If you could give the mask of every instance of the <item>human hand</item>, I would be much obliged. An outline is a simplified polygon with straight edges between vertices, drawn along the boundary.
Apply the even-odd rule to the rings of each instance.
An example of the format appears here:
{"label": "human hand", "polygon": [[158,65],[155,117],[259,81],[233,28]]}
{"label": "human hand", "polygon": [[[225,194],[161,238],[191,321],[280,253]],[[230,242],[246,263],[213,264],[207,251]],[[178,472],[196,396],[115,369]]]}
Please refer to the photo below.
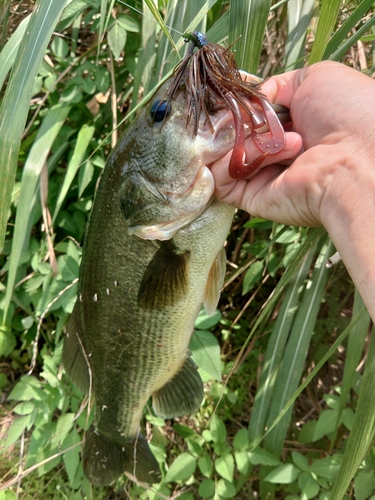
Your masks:
{"label": "human hand", "polygon": [[[329,230],[329,217],[335,209],[344,210],[360,201],[364,190],[370,190],[369,183],[373,183],[374,189],[370,195],[375,199],[375,171],[372,167],[375,150],[375,82],[370,78],[339,63],[327,61],[312,66],[273,77],[263,84],[262,91],[270,101],[290,108],[293,132],[288,132],[286,147],[281,153],[266,157],[263,168],[251,181],[231,179],[228,172],[229,154],[211,166],[215,181],[217,198],[247,211],[253,215],[292,225],[315,226],[324,224]],[[246,142],[246,162],[250,162],[259,155],[250,138]],[[287,169],[280,161],[296,157]]]}

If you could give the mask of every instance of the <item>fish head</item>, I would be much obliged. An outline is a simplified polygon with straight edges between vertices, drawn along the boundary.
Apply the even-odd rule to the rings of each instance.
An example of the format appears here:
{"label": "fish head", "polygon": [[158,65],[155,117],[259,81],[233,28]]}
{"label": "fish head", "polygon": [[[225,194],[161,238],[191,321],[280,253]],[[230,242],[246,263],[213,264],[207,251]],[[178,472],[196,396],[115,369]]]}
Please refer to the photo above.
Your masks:
{"label": "fish head", "polygon": [[234,146],[235,132],[232,113],[222,102],[211,102],[207,110],[210,120],[202,116],[196,128],[192,120],[187,120],[188,112],[188,93],[185,81],[180,84],[172,99],[167,97],[168,81],[164,86],[160,88],[141,112],[115,147],[110,158],[110,163],[119,170],[119,199],[123,215],[127,222],[129,234],[145,239],[167,240],[172,238],[179,230],[198,217],[210,203],[214,190],[214,181],[209,165],[226,154]]}

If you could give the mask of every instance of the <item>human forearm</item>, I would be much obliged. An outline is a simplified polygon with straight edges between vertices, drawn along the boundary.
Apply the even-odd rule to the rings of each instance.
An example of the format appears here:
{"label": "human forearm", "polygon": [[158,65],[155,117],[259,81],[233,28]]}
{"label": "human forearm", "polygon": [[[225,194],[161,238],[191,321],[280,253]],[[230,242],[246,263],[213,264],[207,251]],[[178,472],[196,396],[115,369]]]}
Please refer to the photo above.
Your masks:
{"label": "human forearm", "polygon": [[[333,186],[327,190],[322,206],[322,221],[330,235],[354,283],[362,297],[374,322],[375,320],[375,222],[374,218],[375,210],[375,154],[373,162],[369,160],[365,175],[355,176],[355,166],[349,165],[347,170],[343,167],[342,185]],[[353,158],[353,162],[358,161]]]}

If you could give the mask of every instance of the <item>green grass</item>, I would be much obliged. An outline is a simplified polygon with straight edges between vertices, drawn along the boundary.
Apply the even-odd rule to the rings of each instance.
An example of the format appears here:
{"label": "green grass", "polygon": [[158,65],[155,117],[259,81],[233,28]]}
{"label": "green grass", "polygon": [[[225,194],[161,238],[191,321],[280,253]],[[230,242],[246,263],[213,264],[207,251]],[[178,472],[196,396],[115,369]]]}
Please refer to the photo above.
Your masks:
{"label": "green grass", "polygon": [[[75,300],[82,241],[97,182],[116,135],[112,128],[119,123],[119,132],[125,130],[132,114],[178,61],[185,49],[181,33],[199,28],[213,43],[231,43],[239,37],[234,47],[240,67],[263,77],[325,59],[340,60],[359,68],[355,44],[366,35],[373,35],[374,14],[373,1],[274,1],[266,0],[230,1],[172,0],[156,3],[131,0],[130,5],[145,13],[144,17],[115,0],[79,0],[70,2],[39,0],[38,8],[23,15],[6,3],[1,14],[0,84],[2,88],[0,115],[0,243],[0,347],[1,363],[0,386],[4,394],[1,421],[2,442],[0,499],[59,498],[171,498],[174,491],[183,500],[198,498],[252,498],[256,492],[263,499],[354,498],[363,500],[375,494],[373,435],[374,429],[373,339],[369,340],[369,318],[342,265],[326,268],[326,260],[334,251],[323,229],[286,228],[237,213],[227,242],[228,276],[218,314],[212,318],[200,317],[191,347],[206,383],[206,398],[199,413],[193,418],[178,419],[173,425],[145,411],[145,424],[152,433],[152,450],[162,466],[163,483],[149,490],[124,478],[113,488],[93,489],[83,477],[79,443],[88,424],[87,402],[65,377],[60,361],[64,329]],[[363,38],[369,73],[373,65],[373,37]]]}

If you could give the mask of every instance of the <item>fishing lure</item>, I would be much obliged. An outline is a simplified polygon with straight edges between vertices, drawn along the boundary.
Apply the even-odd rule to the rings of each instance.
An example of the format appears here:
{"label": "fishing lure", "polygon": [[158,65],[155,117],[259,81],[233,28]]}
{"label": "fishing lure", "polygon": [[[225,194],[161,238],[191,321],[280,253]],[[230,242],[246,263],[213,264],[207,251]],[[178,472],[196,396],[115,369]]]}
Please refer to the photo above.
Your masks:
{"label": "fishing lure", "polygon": [[[210,110],[217,105],[217,101],[223,102],[232,110],[236,135],[233,151],[229,165],[229,174],[236,179],[242,179],[247,178],[255,174],[266,156],[280,152],[285,146],[285,133],[276,113],[259,89],[259,85],[247,82],[242,77],[230,48],[224,48],[219,45],[209,42],[203,33],[196,31],[184,35],[185,41],[191,43],[184,58],[176,69],[175,77],[167,92],[168,98],[172,98],[187,70],[187,86],[189,90],[187,124],[192,120],[194,121],[194,134],[196,134],[202,111],[213,133],[214,131],[210,118]],[[250,135],[261,154],[251,163],[245,163],[245,142],[246,136],[244,119],[242,111],[249,115],[251,128]],[[268,134],[263,134],[265,126]],[[263,131],[261,136],[258,131]]]}

